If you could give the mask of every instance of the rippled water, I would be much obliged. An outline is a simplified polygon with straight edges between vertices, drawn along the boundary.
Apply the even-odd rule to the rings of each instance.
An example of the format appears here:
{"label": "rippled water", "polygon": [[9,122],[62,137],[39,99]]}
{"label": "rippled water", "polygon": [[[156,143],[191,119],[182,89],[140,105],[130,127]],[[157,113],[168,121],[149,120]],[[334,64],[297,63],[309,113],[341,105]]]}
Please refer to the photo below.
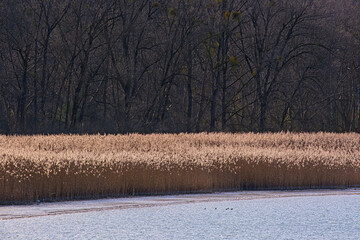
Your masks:
{"label": "rippled water", "polygon": [[0,239],[360,239],[360,190],[325,190],[323,191],[266,192],[245,192],[157,197],[149,197],[58,203],[46,203],[33,206],[20,206],[0,207]]}

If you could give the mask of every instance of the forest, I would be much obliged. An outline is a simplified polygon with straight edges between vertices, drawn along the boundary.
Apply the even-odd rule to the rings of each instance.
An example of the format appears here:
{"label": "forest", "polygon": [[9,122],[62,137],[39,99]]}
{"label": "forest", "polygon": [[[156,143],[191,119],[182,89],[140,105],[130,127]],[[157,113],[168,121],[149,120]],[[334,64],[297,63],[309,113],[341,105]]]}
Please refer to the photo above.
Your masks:
{"label": "forest", "polygon": [[306,132],[360,132],[360,1],[352,0],[169,0],[0,0],[0,134],[105,133],[254,132],[275,132],[279,131]]}

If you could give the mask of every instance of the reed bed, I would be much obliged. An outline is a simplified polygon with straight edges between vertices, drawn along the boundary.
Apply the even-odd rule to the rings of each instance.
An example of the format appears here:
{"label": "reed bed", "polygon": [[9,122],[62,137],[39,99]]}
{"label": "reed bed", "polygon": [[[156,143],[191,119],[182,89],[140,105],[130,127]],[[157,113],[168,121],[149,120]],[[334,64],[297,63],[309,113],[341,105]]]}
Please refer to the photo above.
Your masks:
{"label": "reed bed", "polygon": [[65,200],[149,194],[160,194],[221,191],[228,190],[285,189],[351,187],[360,186],[360,135],[354,133],[344,134],[322,133],[311,134],[307,133],[295,134],[286,133],[264,134],[240,134],[218,133],[211,134],[202,133],[198,134],[98,135],[0,136],[0,204],[27,203],[39,201]]}

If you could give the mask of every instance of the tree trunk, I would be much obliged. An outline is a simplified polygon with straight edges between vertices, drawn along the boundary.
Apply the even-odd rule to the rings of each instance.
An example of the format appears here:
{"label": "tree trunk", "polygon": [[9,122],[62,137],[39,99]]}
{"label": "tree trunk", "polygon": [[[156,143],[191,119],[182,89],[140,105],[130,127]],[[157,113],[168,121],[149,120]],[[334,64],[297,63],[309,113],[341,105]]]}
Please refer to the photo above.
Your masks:
{"label": "tree trunk", "polygon": [[219,74],[217,74],[215,84],[216,85],[212,93],[211,103],[210,116],[210,132],[216,131],[215,130],[216,116],[217,104],[218,88],[219,78]]}
{"label": "tree trunk", "polygon": [[188,62],[187,71],[188,69],[187,76],[187,94],[188,98],[187,105],[187,127],[186,125],[187,132],[191,132],[192,130],[192,110],[193,102],[192,83],[192,53],[190,48],[188,51],[188,59],[187,64]]}
{"label": "tree trunk", "polygon": [[263,133],[263,132],[267,131],[266,125],[266,121],[267,105],[267,101],[266,97],[262,97],[260,100],[260,112],[259,127],[259,131]]}

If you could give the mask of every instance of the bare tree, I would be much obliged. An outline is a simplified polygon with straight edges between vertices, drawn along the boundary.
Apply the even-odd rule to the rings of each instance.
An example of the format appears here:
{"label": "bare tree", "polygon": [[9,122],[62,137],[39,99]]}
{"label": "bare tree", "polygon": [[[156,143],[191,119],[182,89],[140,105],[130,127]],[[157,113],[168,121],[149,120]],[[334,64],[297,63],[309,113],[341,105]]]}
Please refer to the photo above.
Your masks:
{"label": "bare tree", "polygon": [[259,108],[259,117],[258,130],[261,132],[267,131],[266,120],[269,103],[273,94],[277,89],[279,81],[279,75],[297,58],[305,54],[311,54],[313,47],[318,45],[307,39],[309,23],[318,17],[312,11],[312,1],[297,1],[293,2],[283,1],[266,1],[258,0],[250,3],[251,4],[247,9],[246,17],[249,23],[248,25],[240,25],[240,34],[243,35],[239,48],[243,55],[247,64],[249,75],[256,84],[257,99]]}

